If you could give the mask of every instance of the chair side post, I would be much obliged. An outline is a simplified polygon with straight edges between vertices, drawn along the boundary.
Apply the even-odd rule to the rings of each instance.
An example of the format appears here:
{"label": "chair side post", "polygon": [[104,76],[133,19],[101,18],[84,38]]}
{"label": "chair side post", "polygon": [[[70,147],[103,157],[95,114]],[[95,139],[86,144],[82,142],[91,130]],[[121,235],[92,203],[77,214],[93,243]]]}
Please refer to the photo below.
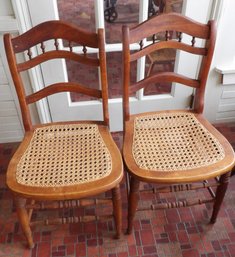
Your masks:
{"label": "chair side post", "polygon": [[200,82],[200,88],[198,88],[196,92],[195,103],[195,111],[199,113],[202,113],[204,108],[204,100],[205,90],[209,72],[210,70],[216,41],[216,32],[217,34],[215,21],[209,21],[208,24],[210,27],[208,38],[206,45],[207,51],[207,55],[203,57],[201,65],[199,72],[198,79]]}
{"label": "chair side post", "polygon": [[105,49],[104,30],[102,29],[98,29],[98,35],[99,53],[100,69],[102,92],[103,113],[103,117],[105,125],[109,126],[109,119],[108,100],[108,90],[107,71],[106,56]]}
{"label": "chair side post", "polygon": [[127,26],[123,26],[122,28],[122,32],[123,50],[122,54],[123,70],[123,114],[123,118],[124,132],[125,130],[125,121],[128,121],[130,117],[129,102],[129,96],[130,76],[130,57],[129,38],[129,29]]}
{"label": "chair side post", "polygon": [[21,109],[23,124],[26,131],[28,131],[32,129],[32,120],[31,120],[29,108],[26,102],[26,96],[25,91],[22,80],[20,76],[18,71],[16,58],[15,56],[15,52],[13,49],[12,41],[11,36],[10,34],[5,34],[4,37],[4,44],[7,58],[10,70],[11,75],[13,80],[18,97]]}

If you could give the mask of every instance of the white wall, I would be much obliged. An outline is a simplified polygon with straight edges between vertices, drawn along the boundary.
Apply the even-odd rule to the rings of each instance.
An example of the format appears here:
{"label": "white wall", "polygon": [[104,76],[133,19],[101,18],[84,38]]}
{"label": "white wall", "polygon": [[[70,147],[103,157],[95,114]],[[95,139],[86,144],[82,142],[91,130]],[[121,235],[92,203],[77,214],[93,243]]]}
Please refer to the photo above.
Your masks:
{"label": "white wall", "polygon": [[14,19],[12,6],[11,1],[7,0],[1,0],[0,3],[0,143],[21,141],[23,134],[23,129],[22,124],[20,118],[20,114],[18,106],[18,103],[14,88],[13,88],[11,79],[7,65],[5,53],[3,43],[3,34],[8,31],[16,33],[17,29],[17,24],[15,19]]}
{"label": "white wall", "polygon": [[11,2],[10,0],[0,0],[0,17],[3,16],[14,16],[14,14]]}
{"label": "white wall", "polygon": [[[7,62],[3,42],[3,34],[6,33],[17,34],[19,30],[18,24],[14,14],[12,5],[10,0],[0,0],[0,143],[13,142],[21,141],[24,134],[24,130],[21,117],[21,113],[18,100],[12,79],[10,73]],[[35,105],[29,108],[33,114],[33,122],[38,124],[39,120],[37,111]],[[28,94],[32,93],[32,89],[28,75],[24,77],[26,87],[26,91]]]}
{"label": "white wall", "polygon": [[235,121],[235,84],[225,85],[222,84],[222,75],[218,73],[215,69],[219,67],[226,67],[224,68],[233,66],[235,71],[235,18],[234,12],[235,8],[235,0],[224,0],[223,8],[221,14],[219,21],[218,28],[218,32],[215,52],[214,57],[212,64],[212,70],[209,77],[207,87],[205,102],[205,116],[209,118],[213,122],[219,123],[220,122],[226,122]]}

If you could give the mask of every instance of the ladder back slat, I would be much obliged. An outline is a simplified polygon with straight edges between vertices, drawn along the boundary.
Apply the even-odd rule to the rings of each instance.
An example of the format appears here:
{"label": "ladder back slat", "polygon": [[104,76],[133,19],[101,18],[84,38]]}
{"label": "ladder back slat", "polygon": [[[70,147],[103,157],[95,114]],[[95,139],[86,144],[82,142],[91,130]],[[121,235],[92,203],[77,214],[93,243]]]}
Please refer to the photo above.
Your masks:
{"label": "ladder back slat", "polygon": [[103,97],[102,96],[101,90],[93,89],[88,88],[80,84],[76,83],[68,83],[64,82],[66,83],[56,83],[48,86],[26,97],[26,100],[27,104],[30,104],[35,102],[50,95],[57,93],[64,92],[71,92],[80,93],[94,97],[99,98]]}

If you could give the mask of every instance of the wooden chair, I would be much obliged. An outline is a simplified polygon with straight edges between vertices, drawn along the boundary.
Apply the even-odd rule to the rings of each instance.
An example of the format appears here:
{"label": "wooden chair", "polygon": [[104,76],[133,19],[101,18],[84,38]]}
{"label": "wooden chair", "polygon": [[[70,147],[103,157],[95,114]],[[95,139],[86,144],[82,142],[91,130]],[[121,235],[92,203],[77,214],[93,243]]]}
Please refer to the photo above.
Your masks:
{"label": "wooden chair", "polygon": [[[91,216],[55,218],[51,220],[39,221],[31,221],[32,211],[45,209],[79,208],[83,206],[113,204],[113,213],[107,216],[114,217],[116,228],[116,237],[119,238],[121,233],[122,211],[119,184],[123,176],[123,171],[121,155],[109,132],[108,98],[106,68],[106,60],[104,44],[104,31],[100,28],[97,34],[88,32],[68,23],[60,21],[48,21],[37,26],[23,34],[14,38],[8,34],[4,35],[5,49],[11,73],[19,100],[25,132],[25,137],[10,162],[7,172],[7,185],[13,193],[19,220],[30,248],[34,246],[31,229],[31,225],[75,223],[85,220],[91,221],[98,217]],[[103,112],[103,121],[82,121],[60,122],[45,124],[33,125],[29,110],[29,105],[43,98],[56,93],[69,91],[85,94],[102,100]],[[96,67],[100,67],[102,90],[91,89],[86,86],[72,82],[62,82],[49,85],[41,90],[30,95],[26,95],[21,72],[26,71],[44,62],[56,58],[68,59]],[[86,53],[87,47],[98,48],[99,58],[92,58]],[[58,39],[67,40],[69,45],[68,51],[59,49]],[[27,53],[30,59],[18,64],[16,56],[20,53]],[[94,200],[93,196],[112,190],[112,197],[102,197]],[[83,54],[78,54],[72,51],[74,44],[83,46]],[[55,47],[52,51],[46,49],[44,41],[52,40]],[[32,50],[36,45],[38,49],[38,56],[32,56]]]}
{"label": "wooden chair", "polygon": [[[214,50],[216,35],[215,21],[210,21],[207,25],[196,22],[188,18],[175,13],[158,15],[133,28],[123,27],[123,105],[124,127],[123,159],[130,177],[130,185],[128,215],[128,233],[132,232],[134,219],[136,211],[142,210],[138,206],[139,193],[141,193],[140,182],[145,182],[149,183],[150,190],[156,193],[165,193],[208,188],[211,195],[211,199],[195,199],[172,202],[162,202],[149,206],[150,210],[190,206],[210,202],[215,202],[210,223],[215,222],[229,182],[230,171],[234,165],[234,151],[226,139],[203,117],[204,97],[206,83]],[[129,95],[146,86],[152,82],[176,82],[196,89],[194,108],[186,110],[172,110],[143,113],[134,115],[130,113]],[[192,54],[202,56],[198,78],[194,79],[172,72],[161,72],[151,75],[136,83],[130,85],[130,63],[150,52],[168,48],[179,49],[176,51],[185,51]],[[145,38],[160,32],[169,30],[179,32],[178,40],[169,39],[164,41],[153,42],[145,47],[140,43],[140,50],[133,53],[130,49],[130,44],[140,42]],[[182,33],[192,36],[192,44],[182,43]],[[204,39],[205,43],[204,47],[196,46],[196,38]],[[216,194],[211,188],[217,187]]]}

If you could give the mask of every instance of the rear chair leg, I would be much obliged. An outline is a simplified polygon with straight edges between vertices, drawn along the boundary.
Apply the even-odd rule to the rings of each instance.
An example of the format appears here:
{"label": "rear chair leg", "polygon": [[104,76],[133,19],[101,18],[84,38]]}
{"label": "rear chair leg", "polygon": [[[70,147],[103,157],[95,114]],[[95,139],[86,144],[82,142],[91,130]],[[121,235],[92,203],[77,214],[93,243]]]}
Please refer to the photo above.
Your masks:
{"label": "rear chair leg", "polygon": [[113,208],[113,212],[116,228],[116,233],[115,238],[118,239],[120,238],[122,230],[122,204],[121,199],[120,188],[118,184],[116,187],[112,189],[112,194]]}
{"label": "rear chair leg", "polygon": [[16,209],[19,220],[20,223],[25,236],[28,242],[28,247],[32,249],[34,246],[32,235],[32,233],[29,222],[30,222],[28,213],[25,207],[26,201],[26,199],[24,198],[19,197],[15,196],[14,199],[16,207]]}
{"label": "rear chair leg", "polygon": [[128,199],[128,223],[127,234],[131,234],[133,229],[133,222],[137,208],[138,204],[139,197],[138,192],[139,194],[139,187],[140,181],[136,179],[136,178],[132,176],[131,178],[130,187],[130,191]]}
{"label": "rear chair leg", "polygon": [[222,203],[229,183],[230,172],[227,173],[222,175],[221,175],[219,180],[220,184],[217,188],[216,193],[215,201],[214,203],[213,212],[211,218],[210,223],[215,223]]}

